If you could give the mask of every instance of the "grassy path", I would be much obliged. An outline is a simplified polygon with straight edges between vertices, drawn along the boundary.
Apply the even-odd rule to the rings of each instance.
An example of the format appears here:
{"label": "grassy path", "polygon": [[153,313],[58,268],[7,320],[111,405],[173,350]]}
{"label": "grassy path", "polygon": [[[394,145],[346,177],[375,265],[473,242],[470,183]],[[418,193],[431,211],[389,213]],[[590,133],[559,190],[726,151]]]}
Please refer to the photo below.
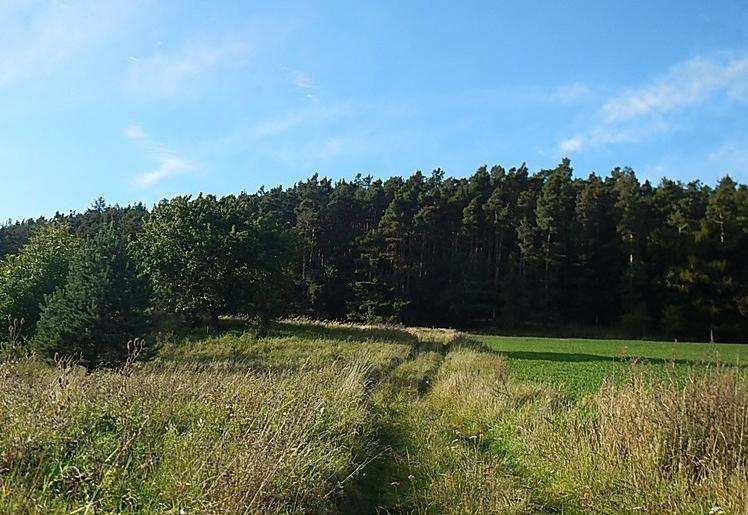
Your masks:
{"label": "grassy path", "polygon": [[459,334],[445,331],[420,332],[407,358],[396,366],[377,384],[372,393],[372,409],[377,421],[376,445],[380,452],[348,487],[341,507],[344,512],[431,512],[540,511],[549,506],[533,498],[532,493],[491,447],[487,434],[489,422],[476,414],[463,417],[457,407],[470,404],[464,396],[494,380],[500,361],[489,353],[467,348]]}

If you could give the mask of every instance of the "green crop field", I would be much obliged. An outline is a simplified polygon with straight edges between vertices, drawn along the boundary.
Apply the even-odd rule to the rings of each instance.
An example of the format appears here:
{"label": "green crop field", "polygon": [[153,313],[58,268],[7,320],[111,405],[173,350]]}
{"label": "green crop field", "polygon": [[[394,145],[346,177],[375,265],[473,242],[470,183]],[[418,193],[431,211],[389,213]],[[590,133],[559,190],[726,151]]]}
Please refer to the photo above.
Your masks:
{"label": "green crop field", "polygon": [[273,325],[267,335],[258,336],[241,322],[225,320],[221,332],[177,336],[160,333],[150,354],[119,367],[89,371],[66,359],[51,365],[32,356],[5,355],[0,361],[0,512],[341,512],[345,513],[406,512],[460,513],[572,511],[626,512],[630,511],[745,512],[748,507],[748,399],[743,364],[748,346],[496,337],[465,334],[450,330],[355,325],[288,320]]}
{"label": "green crop field", "polygon": [[569,339],[492,336],[473,336],[479,341],[505,358],[514,377],[522,380],[547,382],[572,395],[579,396],[595,391],[606,379],[621,380],[631,376],[632,364],[659,373],[671,370],[677,375],[683,375],[694,369],[720,364],[724,366],[736,366],[744,376],[748,367],[748,345],[734,344],[717,344],[623,340]]}

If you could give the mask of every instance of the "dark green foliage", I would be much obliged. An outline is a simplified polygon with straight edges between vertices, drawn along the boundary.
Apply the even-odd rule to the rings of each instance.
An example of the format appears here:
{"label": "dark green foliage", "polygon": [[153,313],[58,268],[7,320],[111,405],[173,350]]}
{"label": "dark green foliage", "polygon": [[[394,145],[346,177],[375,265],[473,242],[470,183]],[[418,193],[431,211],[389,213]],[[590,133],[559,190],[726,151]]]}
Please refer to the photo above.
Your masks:
{"label": "dark green foliage", "polygon": [[9,220],[0,227],[0,259],[10,254],[17,253],[28,241],[34,229],[37,225],[43,225],[44,219],[35,220],[30,219],[16,222]]}
{"label": "dark green foliage", "polygon": [[[725,176],[714,189],[697,181],[685,184],[664,178],[658,186],[640,182],[631,168],[616,168],[606,177],[575,178],[568,159],[554,168],[531,174],[524,164],[517,168],[481,167],[468,178],[447,178],[442,171],[380,180],[360,176],[335,182],[316,176],[292,186],[221,198],[204,195],[163,200],[149,214],[143,206],[108,206],[100,199],[85,213],[55,216],[84,239],[112,221],[133,243],[140,272],[152,284],[156,311],[175,314],[190,322],[215,322],[219,315],[246,315],[263,323],[283,312],[318,318],[466,327],[479,325],[550,332],[589,327],[639,337],[745,340],[748,327],[748,188]],[[20,254],[30,228],[50,224],[41,219],[0,227],[0,252]],[[0,308],[10,297],[1,293],[16,284],[0,285]],[[56,281],[32,290],[48,293]],[[25,309],[33,315],[33,301]]]}
{"label": "dark green foliage", "polygon": [[51,356],[55,354],[80,357],[89,367],[103,362],[118,361],[124,357],[128,341],[144,333],[147,329],[148,290],[146,282],[139,277],[128,246],[128,239],[121,227],[110,222],[89,238],[84,248],[74,256],[66,282],[46,297],[34,340],[34,347],[42,353]]}
{"label": "dark green foliage", "polygon": [[[696,182],[686,185],[666,179],[657,187],[639,181],[632,169],[615,169],[608,178],[574,179],[568,159],[557,167],[530,175],[524,165],[510,170],[483,167],[467,179],[449,179],[437,170],[427,180],[419,171],[407,179],[341,181],[334,185],[317,176],[288,190],[286,200],[293,203],[295,218],[287,223],[299,238],[297,312],[316,317],[395,322],[428,325],[472,325],[527,326],[552,330],[570,326],[608,327],[631,335],[707,339],[713,330],[721,338],[740,339],[747,329],[744,255],[748,254],[746,187],[725,179],[715,191]],[[343,213],[331,200],[339,195],[347,201]],[[345,299],[347,308],[343,314],[328,293],[334,292],[333,299]]]}

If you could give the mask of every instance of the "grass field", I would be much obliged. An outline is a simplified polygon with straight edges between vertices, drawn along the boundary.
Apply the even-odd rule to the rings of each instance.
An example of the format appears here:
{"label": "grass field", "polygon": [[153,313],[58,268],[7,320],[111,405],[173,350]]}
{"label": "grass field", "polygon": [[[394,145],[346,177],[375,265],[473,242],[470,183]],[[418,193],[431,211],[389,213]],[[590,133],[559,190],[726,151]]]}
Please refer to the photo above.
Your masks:
{"label": "grass field", "polygon": [[362,326],[290,320],[277,324],[267,336],[258,338],[240,323],[228,323],[219,335],[161,336],[150,358],[117,369],[88,372],[72,363],[45,364],[31,357],[7,357],[0,361],[0,512],[96,511],[171,512],[450,512],[627,511],[744,512],[748,510],[748,402],[744,361],[748,347],[735,346],[472,336],[449,330]]}
{"label": "grass field", "polygon": [[748,370],[748,345],[734,344],[716,344],[622,340],[567,339],[488,336],[473,337],[506,359],[514,378],[521,380],[547,382],[572,395],[581,396],[599,388],[605,379],[622,380],[631,376],[632,362],[657,374],[670,369],[681,375],[718,362],[724,365],[736,366],[743,371]]}

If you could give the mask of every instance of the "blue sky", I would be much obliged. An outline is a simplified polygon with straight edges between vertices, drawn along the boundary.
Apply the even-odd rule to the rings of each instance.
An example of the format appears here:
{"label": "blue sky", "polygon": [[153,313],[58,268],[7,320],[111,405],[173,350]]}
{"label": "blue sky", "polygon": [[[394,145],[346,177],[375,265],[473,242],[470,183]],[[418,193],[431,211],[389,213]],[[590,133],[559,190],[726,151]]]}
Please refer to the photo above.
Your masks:
{"label": "blue sky", "polygon": [[552,166],[568,155],[578,175],[607,172],[616,165],[631,165],[641,177],[656,181],[662,176],[711,183],[726,172],[744,183],[748,177],[748,1],[436,2],[269,2],[194,0],[0,0],[0,220],[85,209],[100,194],[112,203],[153,202],[166,196],[203,191],[222,194],[280,184],[290,185],[316,171],[333,178],[350,178],[359,172],[385,177],[441,167],[450,175],[466,176],[483,163],[513,166],[526,161],[531,170]]}

